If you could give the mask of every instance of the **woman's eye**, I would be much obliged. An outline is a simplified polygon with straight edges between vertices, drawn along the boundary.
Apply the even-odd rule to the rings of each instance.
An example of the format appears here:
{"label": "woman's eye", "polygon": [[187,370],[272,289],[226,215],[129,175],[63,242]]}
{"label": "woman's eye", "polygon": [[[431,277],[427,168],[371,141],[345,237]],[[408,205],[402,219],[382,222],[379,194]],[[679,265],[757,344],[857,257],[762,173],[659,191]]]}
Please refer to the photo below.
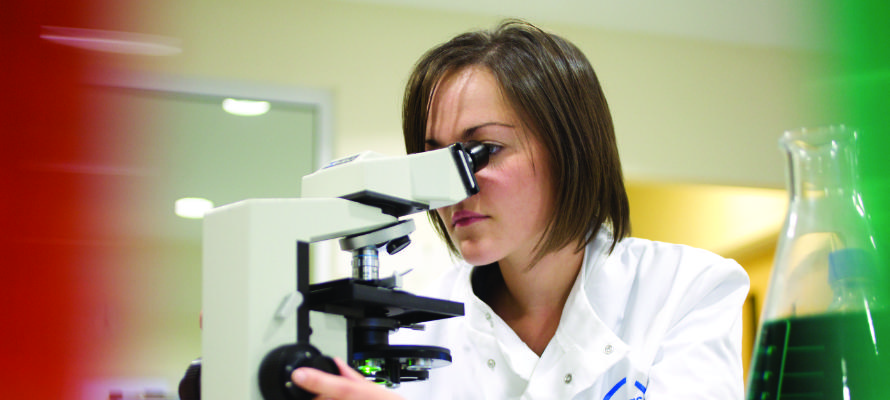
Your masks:
{"label": "woman's eye", "polygon": [[490,156],[494,155],[500,151],[503,147],[503,146],[491,143],[485,143],[484,145],[488,151]]}

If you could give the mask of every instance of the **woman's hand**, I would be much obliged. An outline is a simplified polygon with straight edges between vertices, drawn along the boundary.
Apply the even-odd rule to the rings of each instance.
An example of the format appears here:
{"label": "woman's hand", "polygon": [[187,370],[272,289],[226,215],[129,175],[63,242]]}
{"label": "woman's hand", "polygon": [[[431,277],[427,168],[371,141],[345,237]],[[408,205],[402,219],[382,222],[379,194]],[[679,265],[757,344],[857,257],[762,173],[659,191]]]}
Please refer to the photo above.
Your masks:
{"label": "woman's hand", "polygon": [[358,372],[354,370],[338,357],[334,359],[340,371],[340,376],[329,374],[316,369],[307,367],[299,368],[293,372],[292,379],[296,384],[308,391],[318,394],[318,399],[332,399],[336,400],[367,399],[401,399],[401,397],[379,385],[372,383]]}

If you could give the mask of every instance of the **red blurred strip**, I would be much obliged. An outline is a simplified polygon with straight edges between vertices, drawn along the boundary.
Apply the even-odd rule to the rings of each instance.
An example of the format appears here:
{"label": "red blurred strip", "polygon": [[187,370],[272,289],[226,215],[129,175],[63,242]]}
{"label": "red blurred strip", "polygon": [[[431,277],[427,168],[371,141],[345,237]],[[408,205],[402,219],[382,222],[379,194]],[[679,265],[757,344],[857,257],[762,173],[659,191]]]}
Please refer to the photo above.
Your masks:
{"label": "red blurred strip", "polygon": [[32,166],[47,162],[78,159],[81,145],[90,138],[86,128],[82,87],[78,84],[86,66],[85,53],[51,44],[39,38],[41,26],[48,24],[76,26],[86,21],[85,11],[90,8],[82,1],[47,1],[13,0],[5,2],[0,17],[2,63],[0,75],[0,116],[0,185],[3,191],[0,201],[0,253],[2,269],[0,277],[0,353],[3,369],[0,379],[0,397],[8,399],[58,399],[79,398],[79,389],[82,378],[80,365],[88,361],[77,351],[87,320],[79,317],[84,311],[81,294],[85,292],[82,260],[90,249],[79,244],[76,226],[81,215],[88,214],[91,202],[84,198],[86,186],[71,175],[35,170]]}

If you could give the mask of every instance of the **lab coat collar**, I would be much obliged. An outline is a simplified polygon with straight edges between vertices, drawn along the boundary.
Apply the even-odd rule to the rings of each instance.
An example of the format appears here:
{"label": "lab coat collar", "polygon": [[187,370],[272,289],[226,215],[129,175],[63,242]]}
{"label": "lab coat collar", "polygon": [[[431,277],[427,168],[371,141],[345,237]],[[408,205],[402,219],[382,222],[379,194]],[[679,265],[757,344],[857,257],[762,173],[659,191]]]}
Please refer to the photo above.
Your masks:
{"label": "lab coat collar", "polygon": [[465,321],[468,325],[471,339],[480,342],[495,342],[512,370],[519,376],[527,380],[539,369],[540,364],[555,365],[573,375],[575,380],[575,387],[581,388],[590,386],[606,371],[625,356],[630,347],[616,335],[599,317],[590,303],[586,294],[586,283],[589,278],[597,275],[596,270],[603,267],[608,256],[608,249],[611,243],[611,235],[607,229],[602,229],[595,240],[586,247],[582,268],[575,281],[566,302],[557,331],[540,358],[523,342],[491,308],[473,293],[470,278],[472,267],[468,267],[458,293],[461,298],[467,299]]}
{"label": "lab coat collar", "polygon": [[[468,326],[471,340],[479,344],[484,343],[496,344],[501,356],[508,364],[511,370],[517,375],[525,380],[529,379],[539,358],[494,311],[473,292],[471,280],[472,267],[469,267],[466,279],[462,279],[462,283],[459,294],[462,298],[467,299],[464,318]],[[493,346],[487,345],[482,348],[493,348]]]}
{"label": "lab coat collar", "polygon": [[597,269],[603,268],[608,257],[608,249],[611,243],[611,234],[603,229],[595,240],[585,248],[585,256],[582,268],[569,295],[554,340],[558,343],[565,355],[561,363],[567,370],[571,370],[578,387],[590,386],[606,371],[623,358],[629,351],[629,346],[614,333],[601,319],[592,306],[586,294],[586,285],[591,276],[595,276]]}

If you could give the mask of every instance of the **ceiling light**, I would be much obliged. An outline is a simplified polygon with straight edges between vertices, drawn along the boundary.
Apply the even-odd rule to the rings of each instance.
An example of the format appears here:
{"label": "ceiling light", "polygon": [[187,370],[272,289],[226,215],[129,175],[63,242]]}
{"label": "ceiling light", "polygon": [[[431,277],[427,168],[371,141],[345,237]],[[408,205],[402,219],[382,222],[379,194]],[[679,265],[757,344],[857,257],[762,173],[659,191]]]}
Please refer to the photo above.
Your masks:
{"label": "ceiling light", "polygon": [[203,218],[204,214],[212,209],[213,209],[213,203],[209,200],[202,198],[182,198],[175,201],[175,214],[183,218],[196,219]]}
{"label": "ceiling light", "polygon": [[264,114],[270,110],[270,103],[266,101],[241,100],[237,99],[227,98],[223,100],[222,106],[225,111],[231,114],[241,116],[256,116]]}
{"label": "ceiling light", "polygon": [[40,37],[45,40],[60,44],[78,48],[102,52],[137,55],[160,56],[168,56],[182,53],[180,39],[162,36],[127,32],[63,27],[49,26],[43,26]]}

